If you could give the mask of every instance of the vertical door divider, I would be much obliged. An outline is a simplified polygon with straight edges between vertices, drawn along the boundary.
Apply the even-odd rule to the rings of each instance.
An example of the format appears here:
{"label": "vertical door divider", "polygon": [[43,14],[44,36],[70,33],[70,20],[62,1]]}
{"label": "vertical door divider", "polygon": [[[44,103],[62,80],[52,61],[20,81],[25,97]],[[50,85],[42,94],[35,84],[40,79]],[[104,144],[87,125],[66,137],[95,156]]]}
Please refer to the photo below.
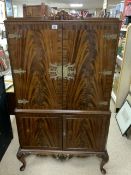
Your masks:
{"label": "vertical door divider", "polygon": [[[63,100],[64,96],[64,89],[63,82],[64,84],[63,79],[63,22],[62,25],[62,38],[61,36],[62,40],[62,110],[64,105],[63,101],[64,99]],[[63,125],[62,130],[62,151],[64,147],[64,126],[63,113],[62,116],[62,127]]]}

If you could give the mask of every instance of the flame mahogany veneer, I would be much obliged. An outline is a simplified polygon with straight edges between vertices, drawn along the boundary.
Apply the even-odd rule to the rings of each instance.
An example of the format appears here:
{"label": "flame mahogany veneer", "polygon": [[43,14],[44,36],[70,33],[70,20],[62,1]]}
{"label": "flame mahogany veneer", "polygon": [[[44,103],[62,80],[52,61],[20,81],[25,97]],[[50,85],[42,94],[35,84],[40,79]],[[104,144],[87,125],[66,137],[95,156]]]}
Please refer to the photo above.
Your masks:
{"label": "flame mahogany veneer", "polygon": [[107,173],[103,167],[109,158],[106,148],[110,119],[111,114],[109,108],[114,70],[115,66],[119,33],[119,25],[120,23],[118,19],[94,18],[83,20],[43,20],[40,18],[13,18],[5,21],[7,33],[9,51],[12,68],[16,98],[16,117],[20,146],[17,155],[18,158],[23,164],[20,170],[24,170],[26,165],[25,158],[28,154],[45,155],[52,155],[58,159],[65,159],[70,158],[73,156],[82,156],[95,155],[103,159],[99,168],[103,174]]}

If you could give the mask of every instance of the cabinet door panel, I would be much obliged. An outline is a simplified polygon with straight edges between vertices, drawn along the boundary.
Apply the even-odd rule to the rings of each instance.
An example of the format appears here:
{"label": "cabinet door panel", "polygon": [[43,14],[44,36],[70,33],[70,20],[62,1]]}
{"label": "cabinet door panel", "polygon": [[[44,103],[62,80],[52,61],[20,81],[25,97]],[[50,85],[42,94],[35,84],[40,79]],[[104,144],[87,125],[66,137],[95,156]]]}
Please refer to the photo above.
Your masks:
{"label": "cabinet door panel", "polygon": [[107,140],[107,136],[109,125],[109,120],[110,116],[108,115],[84,115],[80,114],[82,115],[74,115],[64,116],[64,133],[63,131],[64,139],[64,150],[78,150],[97,151],[101,151],[105,150],[106,140]]}
{"label": "cabinet door panel", "polygon": [[[62,33],[61,24],[54,23],[58,30],[52,29],[52,23],[48,22],[42,22],[42,23],[38,21],[34,23],[25,21],[21,24],[20,22],[16,22],[8,23],[6,27],[9,34],[8,35],[9,46],[11,63],[12,65],[15,89],[17,102],[17,108],[27,108],[38,109],[36,108],[43,109],[62,109],[62,81],[57,79],[56,80],[51,78],[52,74],[54,73],[51,66],[56,63],[62,65]],[[62,71],[61,76],[62,78]]]}
{"label": "cabinet door panel", "polygon": [[55,116],[47,114],[41,115],[43,114],[16,114],[17,118],[17,122],[19,138],[21,147],[24,148],[32,148],[51,149],[62,149],[62,128],[61,130],[62,125],[62,121],[60,116]]}
{"label": "cabinet door panel", "polygon": [[72,23],[69,22],[63,25],[63,61],[64,65],[70,65],[71,69],[70,73],[73,77],[63,78],[63,108],[66,109],[92,110],[109,110],[109,105],[111,94],[113,74],[114,73],[115,61],[117,52],[118,32],[119,28],[119,24],[107,23],[88,22]]}

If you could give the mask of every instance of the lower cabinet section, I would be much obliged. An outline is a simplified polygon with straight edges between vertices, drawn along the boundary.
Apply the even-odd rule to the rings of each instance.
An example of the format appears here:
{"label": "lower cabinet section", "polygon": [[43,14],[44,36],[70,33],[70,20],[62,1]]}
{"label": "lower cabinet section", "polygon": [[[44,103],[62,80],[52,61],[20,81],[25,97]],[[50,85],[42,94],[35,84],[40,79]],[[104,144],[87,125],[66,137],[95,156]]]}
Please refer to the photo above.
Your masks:
{"label": "lower cabinet section", "polygon": [[63,141],[64,150],[75,150],[92,151],[103,151],[105,148],[108,132],[109,125],[110,115],[106,115],[90,114],[88,115],[67,115],[63,117]]}
{"label": "lower cabinet section", "polygon": [[76,114],[61,114],[53,113],[55,114],[45,113],[18,113],[16,114],[19,137],[20,144],[21,148],[37,149],[56,150],[63,150],[68,151],[72,150],[77,151],[75,150],[84,151],[101,151],[105,150],[105,148],[108,132],[110,118],[110,114]]}
{"label": "lower cabinet section", "polygon": [[17,118],[17,124],[18,128],[19,140],[21,148],[25,148],[52,149],[57,149],[61,150],[62,148],[62,118],[57,115],[44,114],[16,114]]}
{"label": "lower cabinet section", "polygon": [[102,167],[108,162],[109,158],[108,153],[106,149],[106,145],[107,139],[110,120],[110,112],[103,111],[82,111],[50,110],[33,110],[18,109],[16,112],[16,117],[18,132],[19,137],[20,147],[17,154],[17,158],[22,162],[22,166],[20,168],[21,172],[25,169],[26,165],[25,157],[31,154],[40,155],[51,155],[57,159],[63,160],[68,159],[74,156],[88,156],[92,155],[97,156],[102,159],[100,166],[100,170],[104,175],[107,171]]}

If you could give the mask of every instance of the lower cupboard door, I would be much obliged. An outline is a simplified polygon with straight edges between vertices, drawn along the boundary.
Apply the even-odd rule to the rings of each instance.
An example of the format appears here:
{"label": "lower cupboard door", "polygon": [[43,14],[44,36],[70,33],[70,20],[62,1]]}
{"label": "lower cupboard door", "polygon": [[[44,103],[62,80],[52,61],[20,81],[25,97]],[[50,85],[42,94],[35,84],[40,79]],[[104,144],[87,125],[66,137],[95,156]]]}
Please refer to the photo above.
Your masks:
{"label": "lower cupboard door", "polygon": [[63,117],[63,133],[64,143],[63,141],[64,150],[70,150],[89,151],[93,151],[91,152],[98,151],[103,151],[105,150],[108,133],[110,117],[110,115],[97,115],[92,114],[94,115],[68,115],[67,117],[67,115]]}
{"label": "lower cupboard door", "polygon": [[43,149],[62,149],[62,130],[61,125],[62,127],[62,121],[61,117],[57,116],[58,115],[51,117],[53,116],[48,115],[48,114],[41,117],[40,115],[30,114],[31,115],[27,114],[25,118],[24,115],[17,116],[17,124],[19,139],[20,144],[21,148],[32,148],[38,149],[36,148]]}

